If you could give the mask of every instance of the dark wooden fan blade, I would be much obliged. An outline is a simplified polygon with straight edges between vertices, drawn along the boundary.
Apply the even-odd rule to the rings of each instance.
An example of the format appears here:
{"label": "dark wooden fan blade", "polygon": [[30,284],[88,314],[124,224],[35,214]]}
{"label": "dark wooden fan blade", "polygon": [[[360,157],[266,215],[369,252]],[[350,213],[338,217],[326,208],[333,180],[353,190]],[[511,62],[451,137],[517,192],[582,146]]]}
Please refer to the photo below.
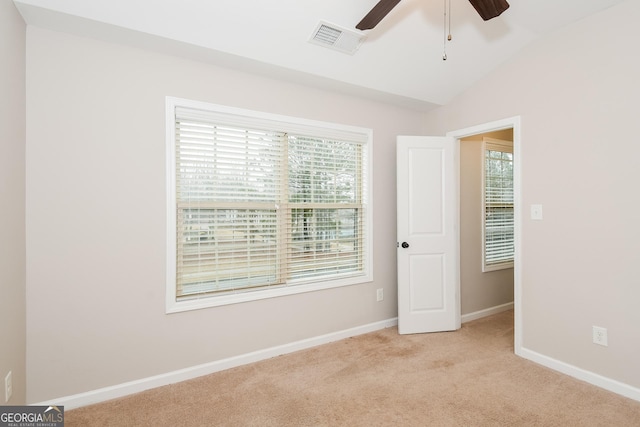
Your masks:
{"label": "dark wooden fan blade", "polygon": [[505,0],[469,0],[470,2],[482,18],[482,19],[486,21],[496,17],[509,8],[509,3]]}
{"label": "dark wooden fan blade", "polygon": [[374,7],[356,26],[357,29],[364,30],[373,29],[401,0],[380,0]]}

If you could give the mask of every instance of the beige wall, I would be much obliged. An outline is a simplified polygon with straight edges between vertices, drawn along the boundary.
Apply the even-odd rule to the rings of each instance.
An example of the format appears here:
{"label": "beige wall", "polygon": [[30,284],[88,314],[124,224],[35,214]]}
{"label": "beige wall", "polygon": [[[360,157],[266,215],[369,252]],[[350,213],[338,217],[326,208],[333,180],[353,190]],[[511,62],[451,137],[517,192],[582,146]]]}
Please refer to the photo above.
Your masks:
{"label": "beige wall", "polygon": [[[397,134],[420,134],[424,114],[141,50],[31,27],[27,30],[27,114],[28,132],[27,163],[28,337],[28,401],[35,402],[76,394],[375,322],[394,318],[397,314],[396,279],[395,140]],[[374,132],[374,283],[169,315],[165,315],[165,99],[167,95],[274,113],[372,128]],[[375,289],[384,288],[385,301],[376,302]]]}
{"label": "beige wall", "polygon": [[[521,117],[522,192],[523,212],[522,237],[522,296],[523,346],[532,351],[637,388],[640,384],[639,356],[640,292],[638,269],[640,262],[640,226],[638,222],[640,167],[640,145],[634,138],[640,131],[638,116],[640,61],[638,53],[640,1],[628,1],[570,26],[534,44],[449,104],[428,114],[425,122],[430,133],[438,134],[517,115]],[[609,347],[594,346],[591,334],[593,324],[608,328]],[[531,204],[543,204],[544,221],[531,221],[528,215]]]}
{"label": "beige wall", "polygon": [[19,405],[25,402],[26,369],[25,365],[26,335],[26,323],[25,279],[26,269],[25,246],[25,84],[25,39],[26,27],[12,1],[0,1],[0,57],[2,61],[0,68],[0,200],[2,200],[0,214],[0,405],[5,404],[4,379],[8,372],[12,371],[13,396],[7,404]]}
{"label": "beige wall", "polygon": [[482,272],[482,172],[484,165],[484,154],[482,148],[482,138],[487,137],[509,141],[513,139],[513,131],[511,129],[483,134],[461,139],[460,144],[460,281],[461,311],[462,315],[469,314],[488,309],[513,302],[514,294],[514,273],[513,268],[487,272]]}
{"label": "beige wall", "polygon": [[[10,235],[10,252],[2,239],[2,293],[1,312],[13,317],[19,326],[0,329],[17,347],[1,347],[0,373],[13,368],[17,394],[22,393],[16,371],[24,376],[24,336],[27,340],[28,402],[35,402],[83,392],[394,317],[396,313],[395,258],[395,135],[400,134],[438,134],[516,115],[522,116],[522,195],[525,214],[532,203],[544,204],[544,221],[522,219],[523,345],[530,350],[640,388],[638,324],[640,292],[635,267],[640,260],[640,229],[637,218],[640,146],[628,136],[639,133],[638,110],[640,66],[637,53],[639,2],[630,1],[574,25],[534,45],[449,104],[426,115],[172,57],[34,28],[27,30],[27,164],[26,168],[27,288],[27,332],[19,322],[24,313],[24,273],[24,238],[21,204],[24,199],[24,117],[1,115],[2,153],[0,159],[2,182],[13,182],[7,199],[19,207],[14,211],[3,210],[0,232]],[[374,128],[374,283],[173,315],[164,315],[164,96],[176,96],[275,113]],[[12,7],[0,9],[3,35],[0,52],[19,61],[24,51],[24,27]],[[591,325],[609,328],[609,348],[591,344]],[[19,69],[1,68],[2,81],[23,82]],[[24,101],[13,83],[6,87],[12,108]],[[375,303],[375,288],[385,288],[385,301]],[[4,367],[5,350],[19,368]]]}

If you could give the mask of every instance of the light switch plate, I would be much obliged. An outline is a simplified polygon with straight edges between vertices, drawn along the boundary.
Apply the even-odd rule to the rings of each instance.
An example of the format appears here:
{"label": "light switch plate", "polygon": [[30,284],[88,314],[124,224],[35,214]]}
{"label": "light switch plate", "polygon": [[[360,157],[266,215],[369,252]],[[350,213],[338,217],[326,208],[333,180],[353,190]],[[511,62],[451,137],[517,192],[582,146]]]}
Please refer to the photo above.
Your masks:
{"label": "light switch plate", "polygon": [[531,219],[534,220],[542,220],[543,218],[543,214],[542,205],[540,204],[532,204],[531,207]]}

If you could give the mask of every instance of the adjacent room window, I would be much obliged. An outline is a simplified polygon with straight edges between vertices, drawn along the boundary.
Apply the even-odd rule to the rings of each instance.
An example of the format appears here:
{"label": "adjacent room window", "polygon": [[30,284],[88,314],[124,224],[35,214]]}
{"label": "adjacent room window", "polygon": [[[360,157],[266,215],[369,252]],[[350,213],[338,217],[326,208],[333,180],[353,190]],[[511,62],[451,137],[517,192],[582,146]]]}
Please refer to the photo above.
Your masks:
{"label": "adjacent room window", "polygon": [[246,301],[371,281],[371,218],[369,178],[371,130],[316,122],[171,98],[167,98],[168,250],[167,311],[171,312]]}
{"label": "adjacent room window", "polygon": [[513,267],[514,255],[514,208],[513,185],[513,143],[489,138],[483,138],[484,151],[483,190],[483,271],[490,271]]}

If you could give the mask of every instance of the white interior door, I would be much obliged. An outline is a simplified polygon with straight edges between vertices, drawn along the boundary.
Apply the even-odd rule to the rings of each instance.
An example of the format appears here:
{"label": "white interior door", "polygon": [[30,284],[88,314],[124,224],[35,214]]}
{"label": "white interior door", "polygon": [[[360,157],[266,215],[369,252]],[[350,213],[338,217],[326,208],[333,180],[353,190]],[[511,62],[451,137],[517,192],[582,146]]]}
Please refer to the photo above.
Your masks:
{"label": "white interior door", "polygon": [[429,137],[399,136],[397,142],[397,193],[398,329],[401,334],[456,330],[460,328],[458,204],[457,159],[454,138],[445,137]]}

